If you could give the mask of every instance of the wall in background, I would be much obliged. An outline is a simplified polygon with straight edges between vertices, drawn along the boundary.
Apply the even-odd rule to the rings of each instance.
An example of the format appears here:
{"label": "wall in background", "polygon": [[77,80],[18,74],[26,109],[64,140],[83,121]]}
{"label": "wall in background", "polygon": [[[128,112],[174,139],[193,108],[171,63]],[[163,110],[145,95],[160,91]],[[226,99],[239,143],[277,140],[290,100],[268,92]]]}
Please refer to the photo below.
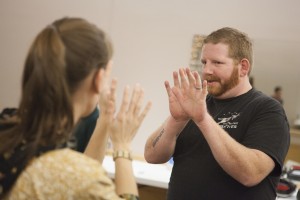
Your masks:
{"label": "wall in background", "polygon": [[256,0],[250,1],[230,0],[225,3],[218,0],[119,0],[55,0],[51,1],[41,0],[0,0],[0,29],[1,33],[0,42],[0,109],[7,107],[16,107],[19,101],[20,93],[20,83],[24,59],[33,39],[40,30],[54,20],[65,16],[82,17],[94,23],[110,34],[115,47],[113,75],[119,79],[118,101],[120,101],[121,93],[126,84],[132,85],[138,82],[143,86],[146,92],[145,99],[154,102],[151,110],[134,141],[133,151],[138,154],[143,154],[144,146],[146,139],[164,120],[169,115],[167,97],[164,87],[164,80],[172,80],[172,72],[180,67],[187,66],[189,62],[193,34],[208,34],[212,31],[225,26],[235,27],[249,34],[254,41],[254,50],[255,60],[252,74],[255,78],[255,87],[267,94],[271,95],[274,87],[280,84],[283,88],[284,106],[291,123],[300,112],[300,26],[296,23],[300,16],[298,9],[300,4],[298,0],[277,1],[269,0],[262,1]]}

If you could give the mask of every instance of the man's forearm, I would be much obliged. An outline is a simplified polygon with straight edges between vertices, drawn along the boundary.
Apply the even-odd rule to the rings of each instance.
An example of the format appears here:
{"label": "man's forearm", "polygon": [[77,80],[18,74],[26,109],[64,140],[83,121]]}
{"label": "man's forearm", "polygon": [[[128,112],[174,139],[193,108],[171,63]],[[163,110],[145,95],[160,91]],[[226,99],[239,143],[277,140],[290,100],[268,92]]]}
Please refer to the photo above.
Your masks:
{"label": "man's forearm", "polygon": [[176,121],[170,116],[165,122],[165,123],[156,130],[148,139],[145,148],[145,158],[148,162],[153,163],[163,163],[168,161],[172,155],[174,151],[176,143],[176,140],[180,133],[184,127],[186,125],[187,121],[182,122],[178,122]]}
{"label": "man's forearm", "polygon": [[231,136],[216,123],[213,118],[208,115],[203,122],[201,122],[198,126],[207,141],[216,160],[223,169],[231,176],[242,184],[246,186],[252,186],[259,183],[263,179],[271,172],[274,167],[274,163],[272,159],[267,155],[263,152],[258,150],[248,148],[234,140]]}

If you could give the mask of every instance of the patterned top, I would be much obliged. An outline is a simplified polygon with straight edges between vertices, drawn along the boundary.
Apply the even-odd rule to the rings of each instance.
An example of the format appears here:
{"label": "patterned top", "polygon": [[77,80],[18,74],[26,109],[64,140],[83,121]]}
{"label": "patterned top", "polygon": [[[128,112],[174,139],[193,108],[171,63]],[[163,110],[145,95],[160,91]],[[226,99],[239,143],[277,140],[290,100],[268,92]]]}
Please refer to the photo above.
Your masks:
{"label": "patterned top", "polygon": [[75,151],[66,148],[62,149],[50,151],[31,161],[31,162],[19,176],[15,184],[5,199],[6,200],[14,200],[37,199],[41,200],[52,199],[68,200],[75,199],[77,200],[82,199],[97,199],[110,200],[121,199],[115,192],[114,184],[102,167],[99,162]]}

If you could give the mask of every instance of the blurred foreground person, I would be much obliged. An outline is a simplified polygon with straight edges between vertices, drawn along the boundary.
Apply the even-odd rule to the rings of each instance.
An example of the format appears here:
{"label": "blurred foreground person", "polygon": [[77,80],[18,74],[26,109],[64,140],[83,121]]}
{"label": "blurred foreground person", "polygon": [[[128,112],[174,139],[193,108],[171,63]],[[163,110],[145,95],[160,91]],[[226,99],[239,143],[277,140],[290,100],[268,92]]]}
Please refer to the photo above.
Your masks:
{"label": "blurred foreground person", "polygon": [[[1,198],[8,199],[119,199],[138,199],[138,192],[132,169],[130,146],[131,142],[150,107],[150,102],[142,110],[143,102],[143,91],[138,84],[134,88],[131,97],[129,88],[125,88],[120,110],[115,113],[115,93],[117,81],[113,79],[108,85],[111,67],[112,47],[107,35],[94,25],[81,18],[64,18],[56,21],[42,30],[35,39],[29,51],[23,72],[21,101],[16,114],[17,118],[7,123],[1,123],[0,140],[0,192]],[[93,112],[98,104],[102,110],[98,123],[101,128],[96,128],[87,148],[85,155],[65,147],[75,126],[79,120]],[[101,166],[106,142],[101,140],[92,140],[99,138],[107,139],[109,134],[114,148],[113,156],[116,169],[115,186]]]}

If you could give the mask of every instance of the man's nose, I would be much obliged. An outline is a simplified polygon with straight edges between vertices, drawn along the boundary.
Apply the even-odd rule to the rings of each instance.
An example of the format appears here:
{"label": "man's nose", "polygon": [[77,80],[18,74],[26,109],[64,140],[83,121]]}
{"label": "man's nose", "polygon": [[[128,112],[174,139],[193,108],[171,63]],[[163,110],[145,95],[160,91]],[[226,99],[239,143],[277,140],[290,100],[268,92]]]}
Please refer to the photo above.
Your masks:
{"label": "man's nose", "polygon": [[212,74],[213,72],[213,68],[211,63],[207,62],[204,66],[203,64],[202,73],[207,74]]}

